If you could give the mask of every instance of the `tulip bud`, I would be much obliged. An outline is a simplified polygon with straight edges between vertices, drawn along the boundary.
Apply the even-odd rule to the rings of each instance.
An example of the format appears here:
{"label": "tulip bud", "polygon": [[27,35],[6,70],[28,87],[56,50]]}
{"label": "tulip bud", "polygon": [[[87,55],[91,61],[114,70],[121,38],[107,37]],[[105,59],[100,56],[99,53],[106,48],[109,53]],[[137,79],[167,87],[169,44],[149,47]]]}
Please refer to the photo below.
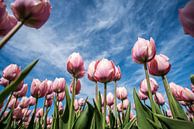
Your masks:
{"label": "tulip bud", "polygon": [[83,77],[85,72],[84,69],[84,62],[82,58],[79,53],[74,53],[76,52],[72,53],[68,58],[67,63],[67,71],[71,74],[74,76],[72,77],[79,78]]}
{"label": "tulip bud", "polygon": [[110,120],[109,116],[106,116],[106,123],[109,124],[110,124]]}
{"label": "tulip bud", "polygon": [[[152,94],[155,94],[158,89],[159,85],[158,87],[158,84],[155,79],[151,78],[149,79],[150,81],[151,90]],[[148,90],[147,81],[145,78],[142,82],[141,80],[140,88],[141,92],[147,95],[148,95]]]}
{"label": "tulip bud", "polygon": [[13,120],[14,118],[17,122],[18,121],[22,119],[24,114],[22,113],[22,109],[19,107],[18,107],[14,109],[13,112]]}
{"label": "tulip bud", "polygon": [[47,125],[51,125],[52,123],[52,118],[48,117],[47,118]]}
{"label": "tulip bud", "polygon": [[57,97],[57,101],[63,101],[65,97],[65,92],[60,92],[62,93],[58,93]]}
{"label": "tulip bud", "polygon": [[47,21],[50,15],[51,10],[51,6],[49,0],[16,0],[11,4],[11,8],[14,15],[17,19],[18,20],[24,22],[25,25],[30,27],[38,29],[39,28]]}
{"label": "tulip bud", "polygon": [[168,109],[167,112],[166,112],[168,117],[172,117],[172,113],[170,109]]}
{"label": "tulip bud", "polygon": [[129,104],[129,100],[128,99],[124,99],[126,100],[123,100],[123,109],[126,110],[128,108]]}
{"label": "tulip bud", "polygon": [[122,103],[118,103],[117,106],[117,110],[120,112],[122,112]]}
{"label": "tulip bud", "polygon": [[163,76],[165,75],[170,71],[171,65],[169,62],[169,58],[166,56],[162,54],[158,55],[156,55],[148,64],[149,73],[156,76]]}
{"label": "tulip bud", "polygon": [[193,38],[194,36],[194,32],[193,27],[194,29],[194,1],[192,0],[188,2],[184,8],[180,9],[179,10],[179,15],[180,21],[183,27],[185,33],[191,35]]}
{"label": "tulip bud", "polygon": [[17,92],[21,90],[23,88],[24,82],[23,81],[21,82],[20,83],[15,90]]}
{"label": "tulip bud", "polygon": [[9,85],[9,80],[6,79],[2,77],[1,79],[0,77],[0,85],[1,85],[5,87],[8,85]]}
{"label": "tulip bud", "polygon": [[39,118],[43,117],[44,113],[43,115],[43,108],[38,108],[36,112],[36,117]]}
{"label": "tulip bud", "polygon": [[17,77],[18,77],[21,72],[20,68],[15,64],[11,64],[7,66],[3,71],[3,77],[8,80],[11,81],[15,80],[16,78]]}
{"label": "tulip bud", "polygon": [[30,102],[29,100],[29,106],[32,106],[36,104],[36,98],[35,98],[31,96],[29,98]]}
{"label": "tulip bud", "polygon": [[53,83],[53,86],[52,87],[54,92],[59,93],[64,91],[65,89],[66,82],[64,78],[56,78]]}
{"label": "tulip bud", "polygon": [[182,100],[188,102],[192,102],[190,103],[194,102],[194,94],[190,89],[186,88],[185,87],[182,91],[181,89],[181,93],[180,93]]}
{"label": "tulip bud", "polygon": [[27,109],[29,108],[24,108],[23,107],[22,112],[25,116],[25,117],[29,117],[32,111],[30,110]]}
{"label": "tulip bud", "polygon": [[154,57],[156,53],[156,49],[155,42],[151,37],[149,42],[149,40],[146,40],[142,38],[138,38],[138,39],[135,44],[132,50],[132,58],[134,62],[141,64],[143,64],[143,63],[151,61]]}
{"label": "tulip bud", "polygon": [[52,93],[53,91],[53,87],[52,89],[53,82],[49,80],[47,80],[47,95]]}
{"label": "tulip bud", "polygon": [[74,109],[76,112],[79,108],[79,104],[77,99],[75,99],[74,102]]}
{"label": "tulip bud", "polygon": [[[78,79],[76,85],[75,89],[75,93],[76,95],[80,93],[81,87],[80,79],[79,81]],[[70,86],[70,91],[72,94],[73,86],[73,81]]]}
{"label": "tulip bud", "polygon": [[119,65],[117,68],[115,65],[115,74],[114,81],[117,81],[121,79],[121,71]]}
{"label": "tulip bud", "polygon": [[158,92],[157,91],[154,97],[155,102],[159,105],[164,105],[165,104],[165,100],[162,94]]}
{"label": "tulip bud", "polygon": [[47,101],[46,99],[45,105],[46,107],[50,107],[52,104],[52,99],[48,99]]}
{"label": "tulip bud", "polygon": [[29,105],[30,99],[26,97],[22,97],[21,101],[19,105],[21,108],[27,108]]}
{"label": "tulip bud", "polygon": [[80,107],[84,105],[85,101],[83,98],[80,98],[78,101],[78,103]]}
{"label": "tulip bud", "polygon": [[173,82],[172,82],[170,83],[169,84],[170,88],[173,95],[177,101],[181,101],[182,100],[181,96],[181,92],[183,89],[184,88],[178,85]]}
{"label": "tulip bud", "polygon": [[127,93],[127,89],[124,87],[117,87],[116,90],[116,95],[118,99],[122,100],[126,99],[128,94]]}
{"label": "tulip bud", "polygon": [[103,59],[101,60],[97,62],[96,61],[95,68],[94,77],[98,82],[105,83],[109,82],[113,80],[115,76],[115,67],[113,62],[106,59]]}
{"label": "tulip bud", "polygon": [[28,85],[26,84],[25,83],[22,87],[22,89],[18,91],[13,93],[14,96],[17,97],[22,97],[26,95],[28,89]]}
{"label": "tulip bud", "polygon": [[89,65],[88,70],[88,79],[92,81],[96,82],[95,78],[94,77],[95,67],[96,61],[92,61]]}
{"label": "tulip bud", "polygon": [[138,95],[141,100],[145,100],[148,99],[148,96],[145,94],[141,92],[141,91],[140,89]]}
{"label": "tulip bud", "polygon": [[51,93],[51,94],[46,95],[46,98],[47,100],[55,98],[54,97],[55,93]]}
{"label": "tulip bud", "polygon": [[47,82],[45,81],[41,82],[41,81],[37,79],[33,79],[31,86],[31,95],[36,98],[41,98],[45,96],[47,92]]}
{"label": "tulip bud", "polygon": [[12,97],[8,105],[8,108],[11,109],[15,108],[19,105],[19,101],[14,97]]}
{"label": "tulip bud", "polygon": [[58,105],[59,109],[58,109],[61,114],[63,111],[63,107],[62,102],[59,102],[59,107]]}
{"label": "tulip bud", "polygon": [[107,104],[110,108],[114,103],[114,98],[113,94],[109,92],[107,95],[106,102],[107,100]]}

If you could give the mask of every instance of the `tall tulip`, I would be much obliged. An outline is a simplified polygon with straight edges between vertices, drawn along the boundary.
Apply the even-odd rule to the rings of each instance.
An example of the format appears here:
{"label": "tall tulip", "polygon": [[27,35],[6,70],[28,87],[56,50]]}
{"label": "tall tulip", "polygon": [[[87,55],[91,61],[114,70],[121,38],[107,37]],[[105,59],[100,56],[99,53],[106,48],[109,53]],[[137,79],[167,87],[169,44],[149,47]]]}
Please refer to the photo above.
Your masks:
{"label": "tall tulip", "polygon": [[106,97],[107,101],[107,104],[110,108],[114,103],[114,97],[112,93],[110,91],[107,95],[107,99]]}
{"label": "tall tulip", "polygon": [[162,94],[158,92],[157,91],[154,97],[155,101],[158,105],[164,105],[165,104],[165,100]]}
{"label": "tall tulip", "polygon": [[65,92],[60,92],[62,93],[58,93],[57,97],[57,101],[63,101],[65,97]]}
{"label": "tall tulip", "polygon": [[27,108],[29,105],[30,99],[25,96],[24,98],[23,96],[19,105],[21,108]]}
{"label": "tall tulip", "polygon": [[21,90],[18,91],[13,93],[14,96],[17,97],[22,97],[26,95],[28,89],[28,85],[26,84],[24,84],[21,89]]}
{"label": "tall tulip", "polygon": [[189,102],[190,103],[194,103],[194,94],[190,89],[186,88],[184,88],[181,92],[180,94],[183,101]]}
{"label": "tall tulip", "polygon": [[[155,94],[158,89],[159,85],[158,87],[158,84],[155,79],[151,78],[148,80],[150,80],[151,92],[153,94]],[[148,95],[148,90],[147,81],[145,78],[142,82],[141,80],[140,88],[141,92],[147,95]]]}
{"label": "tall tulip", "polygon": [[174,83],[175,82],[170,82],[169,84],[171,91],[173,95],[177,101],[181,101],[182,100],[181,96],[181,92],[183,89],[183,87]]}
{"label": "tall tulip", "polygon": [[16,79],[16,77],[18,77],[21,72],[21,70],[18,65],[14,64],[11,64],[7,66],[3,71],[3,77],[8,80],[10,81],[14,81],[12,80]]}
{"label": "tall tulip", "polygon": [[145,94],[140,91],[142,90],[139,90],[138,95],[140,99],[146,101],[144,100],[148,99],[148,96]]}
{"label": "tall tulip", "polygon": [[126,99],[128,95],[127,90],[125,87],[117,87],[116,91],[116,95],[118,99],[122,100]]}
{"label": "tall tulip", "polygon": [[64,78],[56,78],[53,83],[52,90],[57,93],[63,92],[65,89],[66,82]]}
{"label": "tall tulip", "polygon": [[45,81],[41,82],[41,81],[37,79],[33,79],[31,86],[31,95],[36,98],[41,98],[45,96],[47,91],[47,83]]}

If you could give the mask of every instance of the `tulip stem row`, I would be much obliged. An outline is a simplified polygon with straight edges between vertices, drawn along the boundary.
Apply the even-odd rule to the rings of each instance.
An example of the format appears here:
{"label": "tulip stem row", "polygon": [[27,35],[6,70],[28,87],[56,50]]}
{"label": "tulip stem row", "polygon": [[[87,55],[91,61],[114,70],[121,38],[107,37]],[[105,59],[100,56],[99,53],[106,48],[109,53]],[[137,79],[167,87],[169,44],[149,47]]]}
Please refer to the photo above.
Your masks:
{"label": "tulip stem row", "polygon": [[115,86],[114,89],[114,113],[116,122],[115,120],[116,123],[117,121],[117,102],[116,93],[117,83],[118,82],[114,81]]}
{"label": "tulip stem row", "polygon": [[106,127],[106,107],[107,103],[106,99],[107,89],[107,83],[104,83],[104,108],[103,121],[103,129],[107,128]]}

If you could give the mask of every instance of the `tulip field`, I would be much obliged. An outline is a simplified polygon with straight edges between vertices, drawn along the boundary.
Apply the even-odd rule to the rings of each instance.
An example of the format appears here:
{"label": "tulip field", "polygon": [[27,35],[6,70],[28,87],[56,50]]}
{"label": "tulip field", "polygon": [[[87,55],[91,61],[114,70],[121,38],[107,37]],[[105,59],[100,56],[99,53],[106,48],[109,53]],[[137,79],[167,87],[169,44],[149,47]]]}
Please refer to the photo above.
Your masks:
{"label": "tulip field", "polygon": [[[3,88],[0,92],[0,129],[194,129],[194,76],[191,70],[190,84],[190,88],[183,87],[173,82],[168,82],[167,75],[171,68],[170,58],[163,54],[159,54],[156,50],[156,45],[154,40],[151,36],[148,40],[140,37],[135,41],[131,51],[132,61],[140,65],[144,72],[144,79],[140,82],[139,91],[134,86],[132,97],[135,103],[131,103],[128,97],[129,93],[126,87],[119,86],[118,82],[122,77],[122,69],[111,60],[103,58],[90,62],[87,68],[84,64],[84,60],[78,52],[73,52],[66,61],[66,70],[72,78],[70,86],[66,83],[67,79],[63,77],[52,80],[41,80],[35,77],[29,85],[25,83],[25,79],[40,60],[35,60],[23,69],[20,66],[20,64],[11,64],[2,69],[0,80],[0,84]],[[15,0],[11,5],[11,10],[14,16],[9,15],[3,0],[0,0],[0,36],[2,37],[0,43],[0,51],[9,41],[16,32],[23,26],[39,29],[44,25],[49,18],[51,11],[51,5],[49,0]],[[194,9],[194,0],[190,0],[185,7],[179,10],[180,20],[186,33],[193,36],[194,19],[193,15]],[[94,98],[90,97],[77,99],[76,95],[80,94],[81,90],[81,80],[85,75],[94,85],[95,93]],[[157,82],[153,77],[158,77],[163,82],[163,86],[165,90],[165,95],[159,92],[159,86]],[[107,92],[111,81],[114,85],[114,92]],[[103,95],[100,91],[99,86],[103,85]],[[41,98],[43,101],[42,107],[38,106]],[[169,108],[165,110],[164,105],[167,104]],[[30,90],[30,96],[26,94]],[[191,12],[187,11],[192,7]],[[168,96],[166,100],[164,96]]]}

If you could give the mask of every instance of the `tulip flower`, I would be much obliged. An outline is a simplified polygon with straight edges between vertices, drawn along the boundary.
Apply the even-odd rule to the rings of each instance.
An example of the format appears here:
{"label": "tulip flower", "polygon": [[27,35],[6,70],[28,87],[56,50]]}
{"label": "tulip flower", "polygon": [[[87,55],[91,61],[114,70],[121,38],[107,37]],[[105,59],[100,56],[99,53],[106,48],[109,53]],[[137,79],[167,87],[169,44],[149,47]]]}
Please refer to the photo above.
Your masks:
{"label": "tulip flower", "polygon": [[157,91],[154,97],[155,101],[158,105],[164,105],[165,104],[165,100],[162,94],[158,92]]}
{"label": "tulip flower", "polygon": [[13,93],[14,96],[17,97],[22,97],[26,95],[28,89],[28,85],[26,84],[24,84],[21,89],[21,90],[18,91]]}
{"label": "tulip flower", "polygon": [[[158,89],[159,86],[158,85],[155,79],[151,78],[150,79],[151,93],[154,94],[155,94]],[[140,87],[141,92],[147,95],[148,95],[148,91],[147,80],[145,79],[141,82]]]}
{"label": "tulip flower", "polygon": [[3,77],[8,80],[11,81],[15,80],[16,78],[17,77],[18,77],[21,72],[21,70],[18,65],[14,64],[11,64],[7,66],[3,71]]}
{"label": "tulip flower", "polygon": [[9,80],[6,79],[2,77],[1,79],[0,77],[0,85],[1,85],[5,87],[8,85],[9,85]]}
{"label": "tulip flower", "polygon": [[11,8],[15,17],[20,21],[27,26],[38,29],[39,28],[47,21],[50,15],[51,10],[51,6],[49,0],[16,0],[11,4]]}
{"label": "tulip flower", "polygon": [[79,107],[79,104],[77,99],[75,99],[74,102],[74,110],[77,111],[78,111]]}
{"label": "tulip flower", "polygon": [[[51,106],[52,104],[53,99],[52,101],[52,99],[48,99],[48,101],[46,98],[45,105],[47,108]],[[60,92],[60,94],[61,94],[61,93]]]}
{"label": "tulip flower", "polygon": [[107,95],[106,102],[107,100],[107,104],[110,108],[114,103],[114,97],[112,93],[110,91]]}
{"label": "tulip flower", "polygon": [[63,92],[65,89],[66,82],[64,78],[56,78],[53,83],[52,90],[57,93]]}
{"label": "tulip flower", "polygon": [[190,89],[186,88],[185,87],[183,90],[182,89],[180,94],[182,99],[183,100],[187,102],[191,102],[190,103],[194,102],[194,94]]}
{"label": "tulip flower", "polygon": [[123,100],[123,109],[126,110],[128,108],[129,104],[129,100],[128,99],[124,99],[126,100]]}
{"label": "tulip flower", "polygon": [[35,98],[31,96],[29,98],[30,102],[29,100],[29,106],[32,106],[36,104],[36,98]]}
{"label": "tulip flower", "polygon": [[126,99],[128,95],[127,90],[125,87],[117,87],[116,91],[116,95],[118,99],[122,100]]}
{"label": "tulip flower", "polygon": [[148,96],[145,94],[140,91],[142,90],[139,90],[138,95],[141,100],[145,100],[148,99]]}
{"label": "tulip flower", "polygon": [[47,92],[47,82],[45,81],[41,82],[41,81],[37,79],[33,79],[31,86],[31,95],[36,98],[41,98],[45,96]]}
{"label": "tulip flower", "polygon": [[6,6],[3,0],[0,0],[0,21],[2,21],[3,20],[5,15],[7,15],[6,8]]}
{"label": "tulip flower", "polygon": [[115,76],[113,80],[116,81],[120,80],[121,78],[121,71],[119,65],[117,68],[115,65]]}
{"label": "tulip flower", "polygon": [[60,92],[62,93],[58,93],[57,97],[57,101],[63,101],[65,97],[65,92]]}
{"label": "tulip flower", "polygon": [[53,87],[52,89],[53,85],[53,82],[49,80],[47,80],[47,95],[52,93],[53,91]]}
{"label": "tulip flower", "polygon": [[30,99],[25,96],[24,98],[23,96],[19,105],[21,108],[27,108],[29,105]]}
{"label": "tulip flower", "polygon": [[150,37],[150,41],[148,40],[146,40],[142,38],[138,38],[138,39],[132,49],[132,58],[134,62],[141,64],[143,64],[143,63],[151,61],[154,57],[156,53],[156,49],[155,42],[152,37],[151,39]]}
{"label": "tulip flower", "polygon": [[118,103],[117,106],[117,110],[120,112],[122,112],[122,103]]}
{"label": "tulip flower", "polygon": [[36,117],[39,118],[43,117],[43,108],[38,108],[36,112]]}
{"label": "tulip flower", "polygon": [[172,83],[169,83],[170,88],[173,95],[177,101],[181,101],[182,100],[181,96],[181,92],[183,89],[183,87],[174,83],[175,82],[170,82]]}
{"label": "tulip flower", "polygon": [[63,107],[62,102],[59,102],[58,108],[59,112],[62,112],[63,111]]}
{"label": "tulip flower", "polygon": [[106,116],[106,123],[109,124],[110,124],[110,120],[109,116]]}
{"label": "tulip flower", "polygon": [[81,97],[78,101],[78,103],[80,107],[84,106],[85,100],[82,98]]}
{"label": "tulip flower", "polygon": [[180,21],[183,27],[185,33],[191,35],[193,38],[194,36],[194,29],[193,31],[194,25],[194,0],[190,0],[185,6],[184,8],[180,9],[179,10],[179,15]]}
{"label": "tulip flower", "polygon": [[166,112],[168,117],[172,117],[172,113],[170,109],[169,108]]}
{"label": "tulip flower", "polygon": [[18,107],[14,109],[13,112],[13,120],[14,118],[17,122],[18,121],[22,119],[24,114],[22,112],[22,108]]}
{"label": "tulip flower", "polygon": [[67,71],[75,78],[81,78],[83,77],[85,73],[84,66],[84,62],[82,58],[79,53],[74,53],[76,52],[72,53],[68,58],[67,63]]}
{"label": "tulip flower", "polygon": [[[75,90],[75,95],[78,95],[79,94],[81,89],[81,85],[80,80],[77,80]],[[70,91],[72,94],[73,86],[73,81],[70,86]]]}
{"label": "tulip flower", "polygon": [[95,67],[96,61],[93,61],[89,64],[88,69],[88,73],[87,71],[88,77],[88,79],[92,81],[96,82],[96,81],[94,77]]}
{"label": "tulip flower", "polygon": [[15,108],[19,105],[19,101],[16,99],[18,98],[12,97],[9,103],[8,104],[8,108],[11,109]]}
{"label": "tulip flower", "polygon": [[49,99],[53,99],[54,98],[54,94],[56,93],[52,93],[47,95],[46,96],[47,101]]}
{"label": "tulip flower", "polygon": [[162,54],[158,55],[156,55],[153,60],[151,60],[148,64],[149,73],[156,76],[163,76],[165,75],[170,71],[171,65],[169,62],[169,58],[166,56]]}

